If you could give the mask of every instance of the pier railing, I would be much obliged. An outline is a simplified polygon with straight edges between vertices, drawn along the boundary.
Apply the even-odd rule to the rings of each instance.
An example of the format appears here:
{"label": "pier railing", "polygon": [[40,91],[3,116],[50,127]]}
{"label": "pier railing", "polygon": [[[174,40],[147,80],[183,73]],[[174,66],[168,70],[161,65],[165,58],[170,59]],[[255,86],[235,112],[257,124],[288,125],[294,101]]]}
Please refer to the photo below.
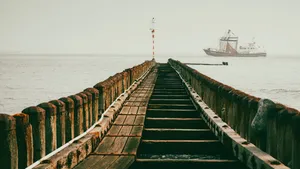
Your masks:
{"label": "pier railing", "polygon": [[[297,110],[283,105],[279,103],[274,103],[274,106],[265,107],[261,106],[261,98],[255,97],[221,83],[197,71],[178,61],[169,59],[169,62],[180,74],[196,91],[202,98],[205,103],[214,111],[238,133],[243,137],[264,151],[292,168],[300,168],[300,112]],[[258,125],[252,125],[254,124],[260,124]]]}
{"label": "pier railing", "polygon": [[[133,67],[116,74],[101,82],[97,83],[94,87],[85,89],[85,90],[76,94],[47,102],[34,106],[29,107],[25,109],[20,113],[12,115],[4,114],[0,114],[0,160],[1,168],[25,168],[63,145],[77,136],[83,133],[99,120],[102,114],[114,101],[121,94],[138,78],[156,63],[152,60]],[[85,149],[81,151],[67,153],[68,157],[64,159],[59,159],[64,163],[68,163],[68,166],[76,165],[76,161],[82,157],[81,152],[90,152],[97,140],[90,139],[93,142],[84,144],[84,146],[78,145],[77,149]],[[79,157],[70,157],[74,155]]]}

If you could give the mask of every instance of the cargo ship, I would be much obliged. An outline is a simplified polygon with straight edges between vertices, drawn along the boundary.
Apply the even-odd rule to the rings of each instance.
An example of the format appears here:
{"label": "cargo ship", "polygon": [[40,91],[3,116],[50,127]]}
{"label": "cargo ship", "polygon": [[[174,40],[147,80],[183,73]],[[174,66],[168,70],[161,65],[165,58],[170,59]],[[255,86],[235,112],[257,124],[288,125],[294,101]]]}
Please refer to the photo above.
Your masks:
{"label": "cargo ship", "polygon": [[240,45],[238,50],[238,36],[236,36],[231,30],[227,30],[229,31],[226,31],[225,35],[220,38],[219,41],[219,47],[217,48],[211,48],[203,49],[206,54],[211,56],[224,57],[266,57],[267,53],[264,50],[264,49],[257,45],[254,40],[250,43],[247,43],[247,45],[241,46]]}

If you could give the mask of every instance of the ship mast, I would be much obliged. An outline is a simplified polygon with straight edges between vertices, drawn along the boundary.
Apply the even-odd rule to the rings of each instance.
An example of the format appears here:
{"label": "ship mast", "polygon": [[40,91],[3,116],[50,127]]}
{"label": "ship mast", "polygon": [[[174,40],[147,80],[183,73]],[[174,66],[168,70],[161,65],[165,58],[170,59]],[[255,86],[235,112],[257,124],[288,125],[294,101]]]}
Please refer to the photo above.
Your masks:
{"label": "ship mast", "polygon": [[150,30],[152,34],[152,56],[154,60],[155,58],[155,45],[154,41],[155,37],[155,29],[156,31],[155,26],[155,21],[156,23],[154,16],[152,19],[152,24]]}
{"label": "ship mast", "polygon": [[[238,41],[238,37],[229,29],[225,34],[224,36],[220,38],[220,45],[223,44],[223,46],[225,49],[226,52],[226,46],[230,45],[231,47],[231,43],[235,43],[234,48],[235,46],[235,50],[237,50]],[[234,36],[231,36],[232,35]]]}

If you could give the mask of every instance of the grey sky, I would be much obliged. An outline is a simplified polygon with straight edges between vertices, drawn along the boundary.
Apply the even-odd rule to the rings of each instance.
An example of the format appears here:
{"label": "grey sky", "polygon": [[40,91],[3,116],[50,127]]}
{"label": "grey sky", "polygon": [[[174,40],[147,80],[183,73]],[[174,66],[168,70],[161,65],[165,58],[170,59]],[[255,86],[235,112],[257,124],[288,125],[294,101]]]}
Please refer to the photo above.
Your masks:
{"label": "grey sky", "polygon": [[157,21],[156,46],[158,54],[175,54],[204,55],[202,49],[208,47],[216,47],[218,38],[229,28],[239,35],[242,42],[250,41],[254,36],[259,44],[264,45],[269,54],[299,54],[300,24],[300,0],[294,0],[224,0],[142,0],[50,0],[0,0],[0,53],[9,52],[34,53],[85,53],[124,54],[151,54],[151,35],[149,30],[151,18],[156,17]]}

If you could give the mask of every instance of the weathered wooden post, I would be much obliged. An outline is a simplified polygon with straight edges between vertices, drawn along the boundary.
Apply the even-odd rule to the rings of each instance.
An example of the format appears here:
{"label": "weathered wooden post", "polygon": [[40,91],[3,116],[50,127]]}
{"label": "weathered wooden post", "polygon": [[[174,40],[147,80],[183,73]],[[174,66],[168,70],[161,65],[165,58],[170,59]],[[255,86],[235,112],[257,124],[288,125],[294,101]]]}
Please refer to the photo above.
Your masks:
{"label": "weathered wooden post", "polygon": [[[204,102],[205,88],[204,82],[203,82],[201,77],[199,75],[199,80],[201,81],[200,92],[199,94],[200,96],[203,100]],[[189,80],[187,77],[186,81],[189,82]]]}
{"label": "weathered wooden post", "polygon": [[130,68],[123,70],[126,71],[128,74],[128,79],[126,89],[129,88],[129,87],[131,83],[133,78],[132,75],[132,71]]}
{"label": "weathered wooden post", "polygon": [[76,95],[73,95],[69,97],[74,101],[74,137],[75,137],[81,134],[82,132],[83,134],[83,103],[82,98]]}
{"label": "weathered wooden post", "polygon": [[239,112],[239,97],[237,91],[234,91],[232,94],[232,119],[233,125],[232,123],[232,128],[238,133],[240,132],[239,125],[241,118],[241,112]]}
{"label": "weathered wooden post", "polygon": [[118,91],[117,93],[118,89],[118,76],[116,73],[112,78],[112,84],[111,82],[113,96],[111,101],[110,104],[112,104],[112,103],[118,96]]}
{"label": "weathered wooden post", "polygon": [[108,89],[105,87],[107,82],[105,80],[104,82],[96,83],[98,84],[94,85],[94,89],[95,87],[98,91],[99,93],[98,102],[99,100],[98,105],[99,107],[98,108],[99,110],[98,111],[99,115],[103,115],[102,114],[106,108],[105,109],[107,102],[106,104],[106,100],[108,100],[106,96],[109,95],[107,92]]}
{"label": "weathered wooden post", "polygon": [[249,117],[248,102],[248,97],[246,96],[244,96],[241,101],[241,107],[243,110],[243,116],[241,122],[241,136],[247,140],[248,140],[248,129],[250,126],[249,121]]}
{"label": "weathered wooden post", "polygon": [[217,83],[214,81],[212,81],[211,84],[211,89],[212,93],[211,91],[212,96],[212,100],[211,103],[212,101],[212,105],[211,107],[214,112],[218,111],[217,110],[218,96],[217,98],[218,87]]}
{"label": "weathered wooden post", "polygon": [[[99,118],[100,120],[100,117],[98,117],[99,113],[99,91],[97,89],[93,88],[86,88],[88,89],[83,90],[92,94],[92,101],[93,99],[92,104],[92,124],[93,124],[98,121]],[[101,114],[100,115],[101,117]]]}
{"label": "weathered wooden post", "polygon": [[279,109],[277,110],[273,110],[273,111],[268,113],[267,124],[267,136],[268,144],[266,146],[266,152],[272,156],[275,157],[277,157],[277,140],[278,142],[277,135],[277,120]]}
{"label": "weathered wooden post", "polygon": [[220,84],[217,88],[216,97],[216,112],[222,119],[222,114],[223,102],[222,91],[222,87]]}
{"label": "weathered wooden post", "polygon": [[228,125],[232,127],[234,123],[233,121],[234,117],[233,104],[233,91],[232,89],[227,93],[228,107]]}
{"label": "weathered wooden post", "polygon": [[251,123],[251,127],[253,132],[253,135],[255,139],[255,145],[261,149],[261,150],[266,151],[266,147],[267,139],[266,141],[267,135],[267,121],[269,112],[273,109],[274,109],[275,105],[271,100],[266,99],[262,99],[258,101],[260,102],[253,102],[255,107],[252,107],[252,109],[256,110],[257,114],[256,112],[255,115]]}
{"label": "weathered wooden post", "polygon": [[230,119],[231,107],[230,94],[229,94],[231,90],[229,87],[225,87],[223,88],[224,104],[224,111],[223,109],[224,117],[224,121],[228,122],[226,123],[229,124]]}
{"label": "weathered wooden post", "polygon": [[89,114],[88,103],[88,99],[87,95],[81,92],[82,93],[75,94],[80,97],[81,97],[82,101],[82,107],[83,121],[82,125],[83,127],[83,131],[86,131],[89,127]]}
{"label": "weathered wooden post", "polygon": [[[281,137],[276,137],[277,143],[277,159],[281,161],[283,163],[287,165],[291,161],[293,148],[292,142],[294,134],[293,135],[293,130],[292,123],[293,125],[292,118],[292,117],[296,115],[297,110],[295,110],[285,107],[285,108],[279,111],[278,113],[278,117],[276,135]],[[267,141],[271,142],[274,141],[272,140],[274,139],[270,140]],[[292,141],[287,141],[287,139],[288,138]]]}
{"label": "weathered wooden post", "polygon": [[122,92],[123,92],[131,85],[129,84],[130,78],[129,74],[125,69],[122,73],[123,79],[123,80],[122,84],[123,82],[122,87]]}
{"label": "weathered wooden post", "polygon": [[65,103],[59,100],[53,100],[49,102],[56,106],[56,121],[57,139],[57,147],[59,147],[65,144],[66,142],[66,130],[65,132],[66,126],[66,116]]}
{"label": "weathered wooden post", "polygon": [[[205,102],[208,106],[209,107],[211,108],[211,101],[210,103],[212,95],[211,94],[210,84],[209,81],[205,81],[205,83],[206,91],[204,96],[205,100]],[[192,80],[192,77],[189,78]]]}
{"label": "weathered wooden post", "polygon": [[74,138],[74,101],[70,98],[64,97],[59,99],[60,100],[65,104],[66,115],[65,118],[65,132],[66,142],[67,142]]}
{"label": "weathered wooden post", "polygon": [[46,154],[48,154],[55,150],[57,147],[56,140],[57,142],[56,135],[56,108],[53,104],[49,103],[42,103],[37,106],[45,110],[46,119],[45,120],[46,138]]}
{"label": "weathered wooden post", "polygon": [[87,102],[88,110],[88,127],[91,127],[93,124],[92,117],[93,119],[93,110],[92,108],[93,98],[91,93],[86,91],[81,92],[86,95],[88,100]]}
{"label": "weathered wooden post", "polygon": [[33,163],[33,138],[32,127],[29,121],[29,117],[27,114],[21,113],[19,113],[12,116],[16,119],[17,134],[18,152],[18,169],[25,168]]}
{"label": "weathered wooden post", "polygon": [[34,156],[33,160],[36,161],[45,156],[46,152],[46,147],[45,149],[46,144],[45,139],[45,110],[39,107],[32,106],[25,109],[22,112],[28,115],[29,115],[29,121],[32,126],[32,128],[33,134],[32,132],[33,138],[33,150],[34,148],[33,156]]}
{"label": "weathered wooden post", "polygon": [[0,159],[1,168],[8,169],[17,169],[18,167],[18,151],[16,133],[16,123],[15,118],[9,115],[5,114],[0,114],[0,154],[1,152]]}
{"label": "weathered wooden post", "polygon": [[123,77],[122,73],[118,73],[118,93],[116,97],[116,98],[123,93]]}
{"label": "weathered wooden post", "polygon": [[109,86],[108,84],[109,91],[109,95],[106,96],[109,98],[107,105],[106,103],[105,111],[109,106],[114,100],[116,94],[115,89],[115,79],[117,79],[113,76],[112,75],[109,79]]}
{"label": "weathered wooden post", "polygon": [[248,129],[248,136],[249,140],[248,141],[254,144],[256,143],[256,135],[252,128],[251,128],[251,124],[257,112],[257,109],[254,108],[257,107],[257,103],[258,104],[253,98],[249,98],[248,101],[248,109],[249,111],[248,118],[249,116],[248,121],[249,119],[248,123],[250,126]]}
{"label": "weathered wooden post", "polygon": [[131,68],[131,73],[132,77],[130,85],[131,84],[136,80],[136,68],[137,70],[136,66],[135,66]]}

